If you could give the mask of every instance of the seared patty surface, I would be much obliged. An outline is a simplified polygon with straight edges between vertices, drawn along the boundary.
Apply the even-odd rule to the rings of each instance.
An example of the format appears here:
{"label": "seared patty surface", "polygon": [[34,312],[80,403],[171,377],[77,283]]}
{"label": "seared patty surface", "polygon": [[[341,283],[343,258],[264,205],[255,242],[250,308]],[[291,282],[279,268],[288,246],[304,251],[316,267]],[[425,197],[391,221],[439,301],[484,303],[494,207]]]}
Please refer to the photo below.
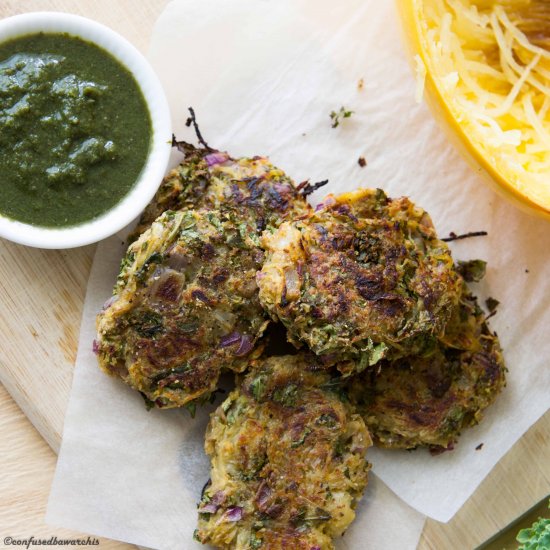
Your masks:
{"label": "seared patty surface", "polygon": [[221,369],[227,369],[238,372],[244,370],[256,352],[256,344],[268,322],[259,301],[255,276],[262,263],[263,253],[258,247],[254,229],[230,213],[211,210],[189,210],[164,213],[138,240],[131,244],[123,260],[113,299],[97,318],[97,345],[100,367],[109,374],[114,374],[139,391],[155,406],[163,408],[187,405],[195,400],[207,398],[216,387]]}
{"label": "seared patty surface", "polygon": [[455,309],[443,336],[431,350],[426,350],[425,354],[393,361],[381,361],[379,372],[366,372],[349,380],[350,398],[363,417],[377,445],[389,448],[414,448],[418,446],[428,446],[434,451],[452,449],[462,429],[480,422],[484,411],[495,399],[505,385],[505,366],[498,338],[489,328],[485,320],[485,314],[478,305],[476,299],[465,286],[459,307]]}
{"label": "seared patty surface", "polygon": [[240,550],[262,548],[269,549],[324,550],[333,549],[332,538],[341,535],[354,518],[354,509],[366,486],[369,466],[365,459],[366,450],[371,444],[371,439],[362,419],[334,389],[334,380],[319,367],[313,355],[279,356],[257,361],[239,386],[213,414],[207,431],[205,449],[211,460],[211,480],[204,490],[199,509],[199,528],[195,534],[199,540],[219,548]]}
{"label": "seared patty surface", "polygon": [[361,371],[386,357],[398,357],[416,353],[441,334],[460,296],[460,278],[454,268],[450,252],[446,244],[438,239],[429,215],[406,198],[389,199],[382,190],[363,189],[336,197],[330,196],[308,217],[283,223],[277,230],[265,232],[262,241],[268,255],[258,279],[261,303],[274,318],[280,320],[287,328],[290,340],[297,344],[306,343],[316,354],[353,361],[340,367],[346,374]]}

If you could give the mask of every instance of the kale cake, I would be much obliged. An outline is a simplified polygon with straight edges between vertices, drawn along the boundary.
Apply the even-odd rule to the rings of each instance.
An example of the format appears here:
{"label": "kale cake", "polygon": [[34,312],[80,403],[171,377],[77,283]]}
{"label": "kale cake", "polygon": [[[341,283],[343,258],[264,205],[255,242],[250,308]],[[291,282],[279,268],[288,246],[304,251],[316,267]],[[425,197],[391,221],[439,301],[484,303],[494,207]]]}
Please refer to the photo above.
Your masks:
{"label": "kale cake", "polygon": [[264,232],[262,242],[267,254],[263,268],[258,277],[261,302],[273,318],[281,321],[287,328],[290,340],[297,345],[304,343],[316,354],[339,360],[352,359],[339,365],[345,375],[361,371],[387,357],[395,358],[418,352],[441,334],[459,298],[461,285],[447,245],[438,239],[429,215],[406,198],[389,199],[382,190],[362,189],[335,197],[330,195],[310,216],[285,222],[276,230]]}
{"label": "kale cake", "polygon": [[185,406],[206,398],[216,389],[220,370],[243,371],[256,351],[256,345],[268,322],[259,301],[255,275],[262,264],[263,252],[257,247],[255,230],[228,213],[211,210],[188,210],[176,212],[167,211],[136,241],[130,245],[122,264],[114,295],[97,319],[98,336],[95,345],[101,368],[109,374],[116,375],[145,396],[150,404],[162,408]]}
{"label": "kale cake", "polygon": [[205,448],[211,460],[211,478],[204,490],[199,507],[199,527],[195,534],[199,541],[224,549],[243,550],[263,548],[267,549],[324,550],[334,549],[332,539],[343,534],[355,516],[354,509],[367,484],[367,474],[370,466],[364,458],[371,439],[363,421],[353,410],[343,395],[334,390],[340,387],[323,368],[319,368],[314,355],[301,355],[273,357],[256,363],[239,386],[213,414],[207,430]]}
{"label": "kale cake", "polygon": [[443,336],[432,349],[425,350],[424,354],[392,361],[383,361],[379,372],[365,372],[349,380],[350,397],[363,417],[377,445],[389,448],[413,448],[426,445],[434,452],[452,449],[460,433],[464,428],[476,424],[481,420],[484,410],[491,404],[505,385],[505,366],[498,338],[488,327],[485,314],[479,306],[476,299],[465,285],[459,307],[455,309]]}

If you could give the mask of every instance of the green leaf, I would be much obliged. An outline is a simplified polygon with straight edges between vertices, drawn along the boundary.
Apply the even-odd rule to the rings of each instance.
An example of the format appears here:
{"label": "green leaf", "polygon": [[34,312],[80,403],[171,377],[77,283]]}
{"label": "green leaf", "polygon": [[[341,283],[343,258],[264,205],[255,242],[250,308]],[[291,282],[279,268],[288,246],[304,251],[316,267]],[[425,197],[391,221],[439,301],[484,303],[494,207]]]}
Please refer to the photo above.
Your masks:
{"label": "green leaf", "polygon": [[266,389],[266,383],[267,379],[266,375],[262,374],[252,380],[250,384],[250,390],[253,396],[257,401],[261,401]]}
{"label": "green leaf", "polygon": [[153,338],[164,330],[162,316],[154,311],[147,311],[143,312],[138,312],[131,320],[134,330],[141,336],[145,338]]}
{"label": "green leaf", "polygon": [[[540,518],[537,522],[533,523],[531,527],[520,530],[515,538],[521,545],[518,550],[550,550],[550,518]],[[550,507],[550,499],[549,501],[549,509]]]}
{"label": "green leaf", "polygon": [[389,347],[384,342],[375,343],[369,338],[366,347],[362,348],[362,352],[357,365],[357,372],[360,373],[368,367],[376,365],[380,360],[384,358]]}
{"label": "green leaf", "polygon": [[294,448],[298,447],[304,444],[305,440],[312,430],[308,427],[305,427],[304,431],[303,431],[300,439],[292,442],[290,447]]}
{"label": "green leaf", "polygon": [[482,280],[485,275],[487,262],[477,259],[476,260],[464,261],[459,261],[456,266],[457,271],[460,273],[466,282],[478,282]]}
{"label": "green leaf", "polygon": [[277,389],[273,394],[273,400],[285,406],[291,407],[295,405],[297,401],[298,391],[298,386],[295,384],[290,384],[282,388]]}
{"label": "green leaf", "polygon": [[332,123],[331,127],[335,128],[340,125],[340,120],[346,118],[350,118],[354,111],[349,110],[342,106],[338,112],[332,110],[329,116],[331,117]]}
{"label": "green leaf", "polygon": [[250,537],[249,542],[249,547],[254,550],[260,548],[263,544],[261,539],[257,537],[257,535],[253,533]]}
{"label": "green leaf", "polygon": [[196,403],[194,402],[190,402],[186,404],[185,407],[189,411],[191,418],[195,418],[196,412]]}

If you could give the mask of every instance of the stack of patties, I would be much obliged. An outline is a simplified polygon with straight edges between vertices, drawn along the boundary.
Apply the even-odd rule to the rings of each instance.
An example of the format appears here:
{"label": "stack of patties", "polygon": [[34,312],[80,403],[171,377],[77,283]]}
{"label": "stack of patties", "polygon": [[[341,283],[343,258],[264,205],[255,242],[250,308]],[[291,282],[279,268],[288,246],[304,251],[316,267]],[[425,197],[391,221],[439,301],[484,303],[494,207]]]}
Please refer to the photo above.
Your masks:
{"label": "stack of patties", "polygon": [[[480,420],[481,414],[504,385],[504,366],[497,337],[489,330],[482,312],[454,263],[447,245],[438,239],[429,215],[405,198],[391,200],[380,190],[360,190],[335,197],[329,195],[314,211],[304,198],[314,187],[295,183],[263,157],[234,159],[225,153],[178,143],[186,159],[164,179],[156,196],[143,215],[121,267],[114,294],[98,316],[96,349],[101,368],[141,392],[149,406],[163,408],[184,406],[192,410],[215,394],[222,371],[238,372],[237,387],[212,415],[206,436],[206,451],[212,462],[211,478],[203,490],[196,539],[223,549],[281,549],[328,550],[354,519],[354,510],[367,484],[369,465],[364,456],[372,442],[385,447],[451,449],[461,429]],[[271,320],[281,323],[294,350],[291,355],[270,356],[264,332]]]}

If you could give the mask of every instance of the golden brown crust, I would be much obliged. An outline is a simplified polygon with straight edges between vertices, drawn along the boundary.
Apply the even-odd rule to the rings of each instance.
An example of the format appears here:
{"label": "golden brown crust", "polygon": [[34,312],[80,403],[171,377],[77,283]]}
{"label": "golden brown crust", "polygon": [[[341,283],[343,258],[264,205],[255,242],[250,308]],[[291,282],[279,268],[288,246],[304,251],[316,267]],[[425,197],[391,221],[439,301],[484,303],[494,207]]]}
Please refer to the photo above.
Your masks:
{"label": "golden brown crust", "polygon": [[492,403],[505,384],[505,366],[498,339],[487,326],[484,314],[478,306],[475,297],[465,288],[460,305],[454,312],[444,335],[434,348],[426,351],[427,355],[382,362],[378,373],[365,373],[350,380],[350,397],[357,406],[372,434],[377,445],[389,448],[414,448],[418,446],[428,446],[434,451],[452,449],[461,430],[480,421],[484,410]]}
{"label": "golden brown crust", "polygon": [[365,460],[366,450],[372,443],[360,415],[354,414],[348,403],[331,390],[331,377],[318,366],[313,356],[298,355],[277,357],[258,362],[244,379],[239,388],[231,394],[212,416],[207,432],[205,448],[212,461],[211,483],[204,492],[199,511],[198,539],[220,548],[242,550],[252,548],[333,549],[332,538],[342,534],[354,517],[353,510],[367,483],[368,464]]}
{"label": "golden brown crust", "polygon": [[429,215],[405,198],[391,200],[380,190],[361,190],[336,197],[329,196],[308,218],[283,223],[277,231],[264,233],[263,243],[268,255],[258,279],[261,302],[274,318],[278,319],[287,327],[290,339],[296,343],[304,342],[318,355],[334,355],[340,359],[355,359],[354,370],[362,370],[387,356],[395,357],[417,352],[426,345],[426,341],[441,333],[460,294],[460,283],[447,246],[436,237]]}
{"label": "golden brown crust", "polygon": [[257,341],[268,323],[259,303],[255,275],[262,263],[262,252],[254,241],[254,231],[241,221],[216,211],[190,211],[166,212],[130,247],[123,261],[113,301],[97,316],[98,335],[97,348],[100,365],[107,373],[116,375],[143,394],[154,406],[173,407],[188,405],[195,400],[207,398],[216,388],[221,368],[242,371],[254,355]]}
{"label": "golden brown crust", "polygon": [[194,208],[202,208],[220,210],[231,210],[237,217],[245,217],[259,234],[267,227],[276,227],[284,220],[290,217],[298,217],[308,213],[311,208],[292,180],[281,170],[272,165],[266,157],[259,157],[232,159],[227,153],[197,148],[185,143],[180,143],[180,148],[185,151],[185,159],[164,178],[155,196],[142,215],[138,225],[130,238],[135,239],[150,226],[152,222],[166,210],[176,210]]}

